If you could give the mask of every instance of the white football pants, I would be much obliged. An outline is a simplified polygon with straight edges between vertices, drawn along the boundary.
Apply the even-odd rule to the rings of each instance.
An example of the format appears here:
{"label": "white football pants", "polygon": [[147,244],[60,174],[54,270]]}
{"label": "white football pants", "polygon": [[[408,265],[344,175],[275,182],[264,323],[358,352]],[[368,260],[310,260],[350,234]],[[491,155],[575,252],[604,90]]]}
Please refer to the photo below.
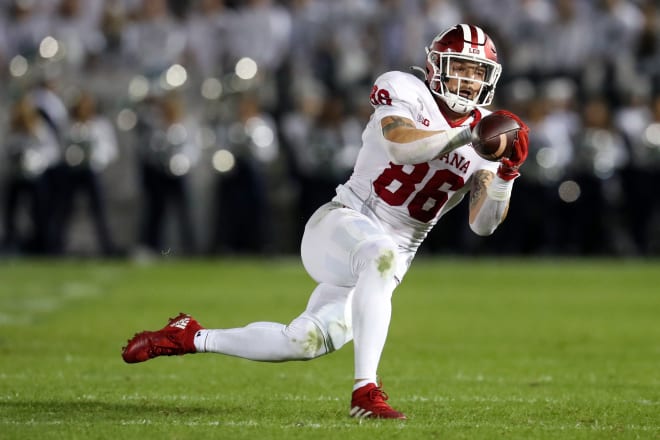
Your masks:
{"label": "white football pants", "polygon": [[391,315],[391,296],[398,282],[395,274],[403,275],[408,267],[403,260],[410,256],[399,252],[393,240],[367,216],[333,201],[320,207],[307,222],[301,245],[302,261],[310,276],[319,283],[311,295],[305,311],[288,325],[269,322],[256,322],[241,328],[199,331],[194,341],[198,352],[214,352],[253,360],[274,362],[312,359],[331,352],[354,339],[355,379],[376,379],[377,369],[387,336]]}

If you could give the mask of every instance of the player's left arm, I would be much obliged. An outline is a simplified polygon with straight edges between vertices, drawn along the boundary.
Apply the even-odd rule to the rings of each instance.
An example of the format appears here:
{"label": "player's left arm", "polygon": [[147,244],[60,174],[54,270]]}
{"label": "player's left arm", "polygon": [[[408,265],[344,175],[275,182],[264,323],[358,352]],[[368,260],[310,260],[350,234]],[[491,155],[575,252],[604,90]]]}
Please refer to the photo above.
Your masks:
{"label": "player's left arm", "polygon": [[469,222],[471,230],[481,236],[491,235],[506,217],[508,212],[510,199],[514,181],[520,175],[519,168],[527,158],[528,152],[528,127],[518,119],[522,128],[513,146],[513,151],[510,157],[502,159],[496,173],[488,170],[480,169],[473,174],[470,192]]}
{"label": "player's left arm", "polygon": [[496,199],[489,197],[488,190],[496,178],[496,174],[489,170],[481,169],[476,171],[472,177],[472,181],[470,189],[469,208],[469,221],[470,227],[477,235],[484,236],[491,235],[499,225],[506,217],[509,207],[510,191],[507,191]]}

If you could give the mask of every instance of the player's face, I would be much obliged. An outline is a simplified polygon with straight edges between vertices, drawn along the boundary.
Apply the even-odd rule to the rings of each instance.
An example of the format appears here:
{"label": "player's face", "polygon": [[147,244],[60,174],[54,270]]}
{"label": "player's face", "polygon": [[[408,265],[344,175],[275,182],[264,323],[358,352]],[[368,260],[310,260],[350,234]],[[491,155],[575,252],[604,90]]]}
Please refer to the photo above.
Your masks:
{"label": "player's face", "polygon": [[[450,61],[449,70],[449,75],[450,79],[447,82],[448,89],[452,92],[470,100],[475,99],[476,95],[480,90],[482,82],[486,79],[487,72],[485,67],[478,63],[455,59]],[[459,77],[463,79],[459,80],[453,77]]]}

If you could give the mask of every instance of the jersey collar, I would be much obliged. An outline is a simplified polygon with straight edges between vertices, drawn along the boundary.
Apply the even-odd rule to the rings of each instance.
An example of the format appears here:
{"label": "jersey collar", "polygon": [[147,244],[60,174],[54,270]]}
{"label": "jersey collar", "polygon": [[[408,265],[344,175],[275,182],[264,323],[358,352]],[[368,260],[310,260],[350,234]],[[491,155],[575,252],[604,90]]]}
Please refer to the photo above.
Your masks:
{"label": "jersey collar", "polygon": [[478,108],[476,108],[471,111],[464,116],[457,120],[453,122],[448,116],[448,111],[439,101],[438,106],[441,112],[450,126],[453,128],[459,127],[465,123],[465,121],[472,117],[474,118],[472,125],[476,124],[482,117],[482,115]]}

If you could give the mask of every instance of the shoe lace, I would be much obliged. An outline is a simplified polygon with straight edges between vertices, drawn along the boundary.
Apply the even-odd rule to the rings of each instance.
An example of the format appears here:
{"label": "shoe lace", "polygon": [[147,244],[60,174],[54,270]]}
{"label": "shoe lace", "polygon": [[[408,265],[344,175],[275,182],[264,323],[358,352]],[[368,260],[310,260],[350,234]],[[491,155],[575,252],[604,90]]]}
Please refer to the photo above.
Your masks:
{"label": "shoe lace", "polygon": [[389,408],[389,406],[386,402],[389,398],[386,392],[383,391],[379,386],[369,391],[368,399],[372,402],[377,406]]}

